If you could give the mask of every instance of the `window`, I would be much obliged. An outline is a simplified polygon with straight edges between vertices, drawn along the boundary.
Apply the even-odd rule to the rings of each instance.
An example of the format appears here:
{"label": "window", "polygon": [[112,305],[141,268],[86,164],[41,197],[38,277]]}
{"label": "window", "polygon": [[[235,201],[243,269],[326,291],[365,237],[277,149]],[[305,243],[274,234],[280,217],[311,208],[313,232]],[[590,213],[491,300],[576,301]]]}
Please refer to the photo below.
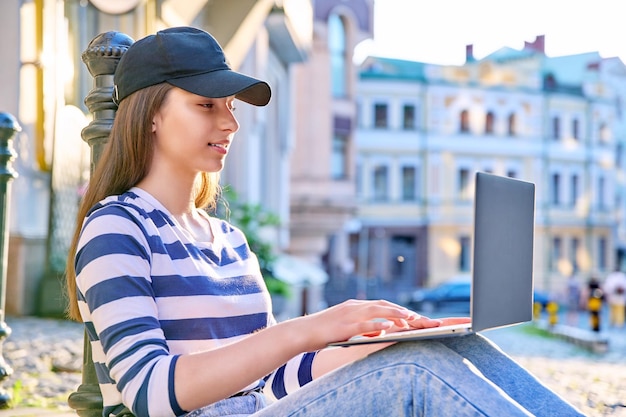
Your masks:
{"label": "window", "polygon": [[574,237],[571,241],[571,260],[572,272],[575,273],[579,271],[578,256],[579,249],[580,245],[580,241],[579,238]]}
{"label": "window", "polygon": [[416,171],[415,167],[411,166],[402,167],[402,201],[414,201],[416,198]]}
{"label": "window", "polygon": [[579,140],[579,120],[575,118],[572,122],[572,136],[575,140]]}
{"label": "window", "polygon": [[555,172],[552,176],[552,185],[551,189],[552,193],[552,204],[555,205],[559,205],[560,203],[560,174],[556,173]]}
{"label": "window", "polygon": [[466,110],[462,110],[460,114],[460,132],[465,133],[469,132],[469,112]]}
{"label": "window", "polygon": [[488,134],[493,134],[494,132],[494,115],[491,111],[486,114],[485,123],[485,133]]}
{"label": "window", "polygon": [[606,205],[605,196],[605,179],[602,175],[598,179],[597,201],[598,209],[602,210],[606,208],[605,203]]}
{"label": "window", "polygon": [[552,242],[552,249],[550,261],[550,269],[554,271],[558,268],[562,253],[562,241],[560,237],[553,237]]}
{"label": "window", "polygon": [[469,170],[465,168],[461,168],[458,172],[458,190],[460,199],[465,200],[470,198],[469,181]]}
{"label": "window", "polygon": [[331,73],[331,89],[333,97],[345,97],[347,94],[346,85],[347,87],[347,79],[346,62],[347,58],[346,49],[346,34],[343,20],[337,14],[331,14],[328,20],[328,45],[330,57]]}
{"label": "window", "polygon": [[556,115],[552,120],[552,136],[553,140],[558,141],[560,138],[560,120]]}
{"label": "window", "polygon": [[381,165],[374,168],[373,177],[373,186],[374,184],[373,194],[374,200],[379,201],[383,201],[387,200],[388,196],[388,171],[386,166]]}
{"label": "window", "polygon": [[571,177],[570,184],[570,203],[572,207],[575,207],[577,203],[579,191],[579,182],[578,175],[574,173]]}
{"label": "window", "polygon": [[607,264],[607,239],[604,237],[600,237],[598,240],[598,268],[601,270],[606,270]]}
{"label": "window", "polygon": [[599,133],[599,139],[600,143],[604,144],[609,142],[610,138],[610,130],[606,124],[607,123],[601,123],[599,126],[599,130],[598,135]]}
{"label": "window", "polygon": [[412,130],[416,128],[415,111],[416,110],[414,105],[404,105],[403,110],[403,129],[408,130]]}
{"label": "window", "polygon": [[332,146],[331,167],[331,175],[333,179],[347,179],[348,155],[348,139],[347,137],[336,133],[333,138]]}
{"label": "window", "polygon": [[386,104],[378,103],[374,105],[375,120],[374,124],[376,128],[387,128],[388,124],[388,108]]}
{"label": "window", "polygon": [[459,240],[460,249],[459,258],[459,270],[462,272],[469,272],[471,267],[471,242],[469,236],[461,236]]}
{"label": "window", "polygon": [[508,117],[507,123],[508,127],[508,135],[511,136],[515,136],[517,133],[516,119],[516,115],[512,112]]}

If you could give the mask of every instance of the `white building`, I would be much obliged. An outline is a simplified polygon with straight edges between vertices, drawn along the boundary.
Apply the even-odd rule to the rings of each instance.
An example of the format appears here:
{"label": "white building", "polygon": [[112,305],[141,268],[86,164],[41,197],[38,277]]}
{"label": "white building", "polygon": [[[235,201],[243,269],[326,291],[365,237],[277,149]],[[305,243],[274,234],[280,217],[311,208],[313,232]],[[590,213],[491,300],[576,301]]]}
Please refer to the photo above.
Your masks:
{"label": "white building", "polygon": [[357,172],[358,220],[363,228],[352,236],[354,258],[365,286],[390,287],[402,294],[417,286],[431,286],[457,275],[470,273],[473,201],[473,176],[476,171],[486,171],[536,183],[536,215],[534,275],[537,288],[556,293],[564,290],[566,277],[577,274],[583,283],[593,273],[602,278],[621,260],[624,241],[624,170],[623,153],[625,134],[622,105],[626,90],[626,66],[617,58],[603,59],[596,53],[551,58],[545,55],[543,35],[520,50],[503,48],[480,60],[475,60],[468,45],[466,64],[459,66],[445,66],[369,56],[362,64],[358,87]]}

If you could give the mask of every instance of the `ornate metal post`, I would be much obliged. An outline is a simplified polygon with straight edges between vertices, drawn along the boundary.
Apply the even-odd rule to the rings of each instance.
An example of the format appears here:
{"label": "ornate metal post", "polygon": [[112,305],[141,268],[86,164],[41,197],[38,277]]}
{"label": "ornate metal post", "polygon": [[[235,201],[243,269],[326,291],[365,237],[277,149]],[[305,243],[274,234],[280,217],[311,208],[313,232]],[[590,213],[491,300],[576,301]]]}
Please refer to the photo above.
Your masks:
{"label": "ornate metal post", "polygon": [[[122,55],[135,40],[126,35],[118,32],[106,32],[97,36],[89,43],[88,48],[82,53],[82,58],[94,80],[94,87],[85,99],[85,103],[95,118],[82,130],[82,137],[89,145],[91,149],[91,172],[101,156],[102,150],[108,139],[117,107],[112,99],[113,85],[113,75]],[[82,417],[101,417],[103,408],[101,395],[91,355],[91,346],[87,334],[85,334],[83,360],[82,383],[75,392],[68,397],[68,404]]]}
{"label": "ornate metal post", "polygon": [[[17,155],[12,146],[12,142],[14,137],[21,129],[16,119],[9,113],[0,112],[0,266],[0,381],[5,379],[11,375],[13,371],[11,367],[6,363],[2,355],[2,341],[11,334],[11,330],[5,322],[5,315],[6,285],[8,265],[8,251],[9,231],[7,225],[10,204],[10,184],[13,179],[17,177],[16,171],[12,168],[11,164]],[[0,408],[8,408],[12,396],[5,390],[0,387]]]}

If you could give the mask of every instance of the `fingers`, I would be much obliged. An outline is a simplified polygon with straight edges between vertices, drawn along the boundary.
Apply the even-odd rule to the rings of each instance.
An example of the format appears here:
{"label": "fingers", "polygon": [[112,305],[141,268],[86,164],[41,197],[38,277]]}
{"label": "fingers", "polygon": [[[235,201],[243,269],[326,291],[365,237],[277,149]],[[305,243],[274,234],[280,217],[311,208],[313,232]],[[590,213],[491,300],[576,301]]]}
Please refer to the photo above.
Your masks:
{"label": "fingers", "polygon": [[407,322],[415,320],[418,316],[416,313],[401,306],[385,300],[349,300],[328,309],[324,320],[327,325],[331,323],[337,326],[337,332],[343,334],[347,338],[358,335],[376,335],[394,329],[398,327],[403,328],[407,328]]}
{"label": "fingers", "polygon": [[343,303],[352,311],[358,311],[359,314],[363,314],[363,319],[367,320],[384,319],[394,321],[394,323],[398,323],[404,320],[408,321],[417,319],[420,315],[400,305],[384,300],[349,300]]}
{"label": "fingers", "polygon": [[438,327],[444,325],[451,325],[469,323],[472,319],[468,317],[450,317],[438,319],[431,319],[423,316],[416,320],[408,322],[410,328],[417,329],[425,328]]}
{"label": "fingers", "polygon": [[346,340],[356,335],[373,336],[387,332],[436,327],[446,324],[466,322],[470,319],[457,317],[444,319],[433,319],[422,316],[417,313],[397,304],[384,300],[349,300],[317,313],[300,318],[311,322],[314,325],[302,326],[308,329],[323,329],[323,331],[307,331],[308,343],[317,348],[330,342]]}
{"label": "fingers", "polygon": [[408,322],[409,327],[412,329],[417,329],[437,327],[443,324],[442,320],[438,319],[432,319],[424,316],[420,316],[420,317],[414,320]]}
{"label": "fingers", "polygon": [[445,318],[441,319],[443,325],[449,325],[458,324],[469,323],[472,319],[468,317],[447,317],[449,318]]}

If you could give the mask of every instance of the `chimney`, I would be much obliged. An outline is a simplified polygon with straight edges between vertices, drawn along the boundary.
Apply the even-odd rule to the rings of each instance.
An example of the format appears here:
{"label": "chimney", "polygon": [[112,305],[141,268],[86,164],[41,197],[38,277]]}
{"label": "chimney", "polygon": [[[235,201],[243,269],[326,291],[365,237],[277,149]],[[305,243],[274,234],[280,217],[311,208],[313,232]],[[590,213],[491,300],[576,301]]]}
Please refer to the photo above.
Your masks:
{"label": "chimney", "polygon": [[466,46],[466,63],[475,61],[474,55],[473,52],[473,44],[469,44],[467,45]]}
{"label": "chimney", "polygon": [[525,42],[524,46],[524,50],[532,50],[540,53],[545,54],[545,35],[538,35],[533,43]]}

